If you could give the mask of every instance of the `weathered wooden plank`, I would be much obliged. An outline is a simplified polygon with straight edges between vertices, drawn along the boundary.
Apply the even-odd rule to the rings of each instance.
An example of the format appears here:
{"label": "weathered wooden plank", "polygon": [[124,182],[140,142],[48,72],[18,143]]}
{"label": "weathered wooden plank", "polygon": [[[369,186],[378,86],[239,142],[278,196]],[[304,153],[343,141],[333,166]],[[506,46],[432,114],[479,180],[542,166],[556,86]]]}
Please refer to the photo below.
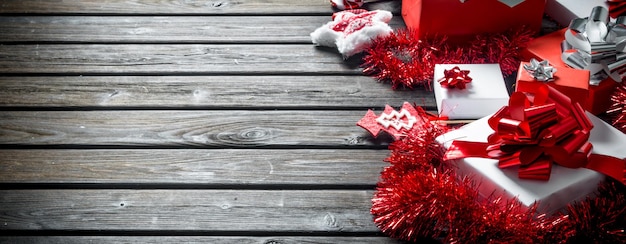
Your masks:
{"label": "weathered wooden plank", "polygon": [[266,111],[226,110],[222,111],[148,110],[115,110],[111,111],[0,111],[0,145],[78,146],[132,146],[145,147],[216,147],[221,148],[246,147],[312,147],[357,148],[376,144],[364,130],[354,124],[365,114],[365,111],[304,111],[290,110]]}
{"label": "weathered wooden plank", "polygon": [[[260,14],[267,15],[321,15],[319,14],[330,15],[333,11],[328,0],[310,0],[304,1],[282,0],[210,0],[206,1],[196,0],[181,1],[159,0],[110,0],[106,1],[96,0],[74,0],[52,1],[24,0],[9,0],[0,2],[0,13],[9,14],[84,14],[117,15],[137,14],[144,15],[179,15],[183,14],[204,15],[230,15],[237,14],[256,15]],[[399,12],[401,1],[385,1],[380,3],[368,4],[364,7],[371,9],[384,9]]]}
{"label": "weathered wooden plank", "polygon": [[172,108],[196,107],[203,108],[266,108],[271,107],[296,108],[381,108],[386,104],[399,107],[405,100],[434,110],[436,106],[432,93],[424,90],[392,90],[389,84],[380,83],[368,76],[60,76],[27,77],[22,76],[4,77],[0,76],[0,107],[118,107],[143,108],[147,107]]}
{"label": "weathered wooden plank", "polygon": [[348,74],[357,75],[362,73],[355,65],[347,62],[338,54],[328,54],[335,51],[304,44],[284,45],[222,45],[182,44],[174,45],[118,44],[114,45],[94,44],[61,45],[55,44],[45,45],[41,44],[31,45],[0,45],[0,73],[86,74],[239,74],[329,74]]}
{"label": "weathered wooden plank", "polygon": [[199,244],[213,243],[214,244],[316,244],[326,244],[330,243],[337,244],[352,244],[356,243],[363,244],[390,244],[403,243],[387,237],[347,237],[335,236],[331,237],[317,236],[272,236],[268,237],[252,236],[0,236],[0,242],[12,243],[51,244],[73,244],[96,243],[176,243]]}
{"label": "weathered wooden plank", "polygon": [[167,185],[175,184],[183,186],[188,184],[218,187],[222,185],[242,185],[248,187],[254,185],[274,185],[290,187],[302,185],[370,186],[374,185],[378,180],[380,172],[386,165],[383,161],[388,154],[386,150],[250,150],[243,149],[225,150],[216,149],[200,150],[123,150],[0,150],[0,184],[19,184],[23,183],[34,184],[70,184],[74,183],[91,184],[134,184]]}
{"label": "weathered wooden plank", "polygon": [[325,233],[378,232],[369,212],[373,191],[355,190],[316,190],[302,191],[280,190],[271,191],[263,190],[99,190],[71,190],[0,190],[0,230],[66,230],[89,231],[195,231],[219,233],[224,231],[229,232],[321,232]]}
{"label": "weathered wooden plank", "polygon": [[[199,43],[203,44],[212,43],[312,43],[309,34],[322,25],[331,20],[331,16],[193,16],[189,17],[181,16],[176,17],[168,16],[153,17],[137,16],[10,16],[0,17],[0,42],[58,42],[81,43]],[[391,25],[398,28],[403,26],[403,21],[399,15],[392,19]]]}
{"label": "weathered wooden plank", "polygon": [[332,9],[328,1],[324,0],[295,1],[289,0],[269,0],[265,1],[251,0],[213,0],[203,1],[199,0],[183,1],[155,0],[109,0],[105,1],[95,0],[73,0],[55,1],[17,0],[15,1],[3,1],[0,5],[0,13],[33,13],[56,14],[262,14],[266,15],[273,14],[308,14],[331,13]]}

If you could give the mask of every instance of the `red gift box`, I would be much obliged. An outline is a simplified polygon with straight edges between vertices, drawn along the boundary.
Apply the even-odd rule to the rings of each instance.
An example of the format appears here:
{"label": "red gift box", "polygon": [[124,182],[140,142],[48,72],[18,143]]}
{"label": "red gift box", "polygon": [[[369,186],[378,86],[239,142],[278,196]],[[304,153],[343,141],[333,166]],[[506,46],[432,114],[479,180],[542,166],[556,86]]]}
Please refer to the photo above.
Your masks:
{"label": "red gift box", "polygon": [[501,32],[517,27],[526,26],[533,30],[540,31],[546,0],[429,0],[402,0],[402,15],[407,27],[415,30],[421,36],[437,35],[439,36],[444,35],[453,40],[462,40],[475,34]]}
{"label": "red gift box", "polygon": [[529,60],[533,58],[540,60],[549,60],[550,64],[556,67],[565,67],[566,65],[561,58],[562,51],[561,50],[561,44],[564,40],[564,36],[566,29],[562,29],[551,33],[534,39],[528,43],[526,48],[522,50],[521,55],[524,60]]}
{"label": "red gift box", "polygon": [[[531,41],[528,45],[522,52],[522,56],[523,60],[529,60],[533,58],[540,60],[547,60],[558,70],[556,74],[558,76],[562,70],[571,69],[561,60],[561,44],[564,40],[564,35],[566,28],[558,31],[539,37]],[[618,83],[609,78],[608,78],[597,85],[588,85],[588,95],[585,102],[579,102],[584,109],[596,115],[606,112],[611,105],[610,96],[615,89]],[[574,100],[581,100],[578,98],[572,97],[569,92],[561,91]]]}
{"label": "red gift box", "polygon": [[[589,95],[589,84],[590,72],[587,70],[582,70],[565,67],[556,67],[557,71],[555,72],[553,80],[546,83],[567,96],[574,101],[579,103],[584,107],[587,102],[587,98]],[[528,86],[535,87],[543,84],[543,82],[535,80],[531,74],[530,74],[524,69],[524,65],[530,63],[522,62],[518,71],[516,81],[516,88]]]}

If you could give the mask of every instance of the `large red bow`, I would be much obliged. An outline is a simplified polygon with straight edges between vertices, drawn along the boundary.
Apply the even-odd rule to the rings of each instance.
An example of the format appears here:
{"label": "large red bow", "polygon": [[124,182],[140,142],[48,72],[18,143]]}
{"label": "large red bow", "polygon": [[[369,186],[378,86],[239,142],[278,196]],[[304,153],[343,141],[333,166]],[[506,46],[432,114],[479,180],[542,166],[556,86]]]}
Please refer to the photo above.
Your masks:
{"label": "large red bow", "polygon": [[566,96],[551,87],[541,83],[532,95],[518,91],[512,94],[509,101],[509,106],[505,106],[493,115],[488,122],[494,133],[489,136],[487,143],[482,142],[454,141],[444,156],[444,160],[456,159],[470,157],[477,157],[498,159],[500,168],[519,166],[518,177],[524,179],[548,180],[553,162],[565,167],[576,168],[584,167],[594,170],[614,178],[626,184],[625,160],[609,156],[591,154],[592,146],[588,139],[593,125],[579,104],[573,102]]}

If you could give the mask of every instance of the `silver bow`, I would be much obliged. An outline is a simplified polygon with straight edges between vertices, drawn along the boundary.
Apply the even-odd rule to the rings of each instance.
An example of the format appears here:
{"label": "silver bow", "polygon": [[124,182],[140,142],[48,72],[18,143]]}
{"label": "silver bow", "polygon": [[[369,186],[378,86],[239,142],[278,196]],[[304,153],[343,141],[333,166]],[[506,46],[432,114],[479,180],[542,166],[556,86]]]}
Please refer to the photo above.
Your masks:
{"label": "silver bow", "polygon": [[537,80],[547,82],[545,81],[550,81],[554,79],[554,73],[558,70],[552,66],[549,65],[549,61],[548,60],[544,60],[540,62],[532,57],[529,64],[524,64],[523,66],[525,70]]}
{"label": "silver bow", "polygon": [[591,76],[590,85],[597,85],[608,77],[620,83],[626,75],[626,16],[620,16],[614,23],[610,21],[608,10],[601,6],[593,8],[589,17],[573,19],[570,24],[565,34],[565,39],[562,43],[561,47],[562,51],[562,60],[571,67],[579,69],[586,69],[590,70]]}

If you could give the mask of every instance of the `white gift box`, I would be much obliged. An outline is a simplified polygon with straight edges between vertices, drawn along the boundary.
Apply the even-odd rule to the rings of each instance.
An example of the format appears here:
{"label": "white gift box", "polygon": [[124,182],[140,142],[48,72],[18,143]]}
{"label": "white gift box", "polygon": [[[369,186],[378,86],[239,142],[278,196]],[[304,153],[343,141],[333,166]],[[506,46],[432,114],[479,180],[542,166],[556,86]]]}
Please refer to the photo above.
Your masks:
{"label": "white gift box", "polygon": [[545,13],[552,18],[563,27],[569,26],[571,20],[577,18],[584,18],[589,16],[593,8],[597,6],[602,6],[608,9],[608,5],[605,0],[547,0],[545,8]]}
{"label": "white gift box", "polygon": [[[438,111],[441,116],[446,116],[450,119],[478,119],[488,115],[494,113],[503,106],[508,104],[509,95],[500,69],[499,64],[436,64],[434,70],[434,77],[433,88],[435,95]],[[471,82],[467,84],[467,89],[447,88],[442,87],[438,82],[440,78],[444,77],[444,70],[448,70],[453,68],[457,66],[462,70],[470,70],[468,76],[472,78]]]}
{"label": "white gift box", "polygon": [[[580,200],[593,193],[605,178],[603,174],[585,168],[572,169],[553,164],[549,181],[518,179],[518,167],[513,167],[502,169],[498,168],[498,160],[482,158],[466,158],[454,160],[450,163],[458,167],[457,171],[459,175],[472,175],[479,185],[478,191],[484,198],[493,193],[498,195],[503,194],[509,197],[517,197],[522,204],[527,207],[538,201],[538,211],[542,213],[554,213],[573,201]],[[593,153],[613,156],[619,158],[626,158],[626,150],[623,149],[626,142],[626,135],[611,126],[588,112],[590,119],[594,125],[589,140],[593,145]],[[488,136],[494,132],[488,125],[488,116],[440,136],[436,140],[448,148],[453,140],[486,142]]]}

